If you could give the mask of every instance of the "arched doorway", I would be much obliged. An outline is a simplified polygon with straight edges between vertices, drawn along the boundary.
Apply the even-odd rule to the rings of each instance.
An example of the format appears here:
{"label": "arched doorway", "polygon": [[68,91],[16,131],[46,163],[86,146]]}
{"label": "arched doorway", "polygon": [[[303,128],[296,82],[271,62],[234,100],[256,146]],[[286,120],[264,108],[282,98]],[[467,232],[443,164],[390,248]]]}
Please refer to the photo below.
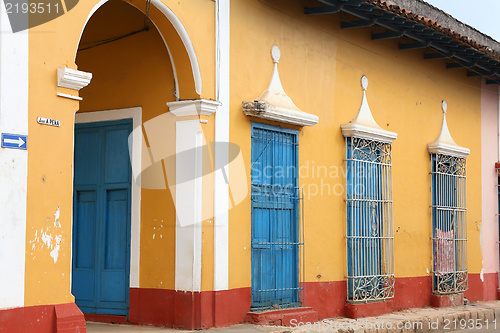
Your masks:
{"label": "arched doorway", "polygon": [[[166,188],[161,191],[142,189],[134,182],[129,154],[129,136],[134,128],[167,111],[166,103],[177,100],[179,92],[177,77],[170,53],[161,34],[141,10],[121,0],[110,0],[101,5],[89,19],[81,38],[76,59],[79,70],[93,73],[92,83],[80,91],[80,108],[76,116],[74,153],[73,232],[72,292],[79,307],[87,314],[128,316],[130,307],[130,288],[139,287],[140,263],[140,233],[142,221],[163,220],[165,225],[173,225],[175,221],[175,211],[171,197]],[[170,281],[174,281],[175,271],[167,269],[174,263],[174,228],[170,228],[164,235],[164,251],[173,253],[164,257],[156,272],[146,267],[156,259],[148,257],[144,264],[146,274],[163,276]],[[143,159],[141,154],[133,158]]]}

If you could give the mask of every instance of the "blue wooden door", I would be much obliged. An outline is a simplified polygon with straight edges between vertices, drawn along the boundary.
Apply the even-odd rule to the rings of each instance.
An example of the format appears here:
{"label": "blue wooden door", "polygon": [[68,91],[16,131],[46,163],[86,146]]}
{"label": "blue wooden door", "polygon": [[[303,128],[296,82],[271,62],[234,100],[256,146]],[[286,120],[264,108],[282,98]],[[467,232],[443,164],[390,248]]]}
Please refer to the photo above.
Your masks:
{"label": "blue wooden door", "polygon": [[73,236],[72,292],[80,309],[85,313],[120,315],[128,315],[129,285],[131,194],[131,170],[128,149],[128,137],[132,129],[132,120],[125,120],[80,124],[76,124],[75,129],[74,191]]}
{"label": "blue wooden door", "polygon": [[259,310],[299,306],[299,217],[298,212],[299,194],[297,177],[298,171],[298,156],[297,131],[256,123],[252,123],[252,167],[251,171],[252,229],[252,308]]}

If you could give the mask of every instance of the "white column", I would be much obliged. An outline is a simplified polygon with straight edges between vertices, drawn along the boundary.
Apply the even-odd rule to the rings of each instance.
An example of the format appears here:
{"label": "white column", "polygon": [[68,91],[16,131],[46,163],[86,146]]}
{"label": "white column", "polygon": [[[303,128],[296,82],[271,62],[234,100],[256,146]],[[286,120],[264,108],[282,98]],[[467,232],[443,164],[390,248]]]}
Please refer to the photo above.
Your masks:
{"label": "white column", "polygon": [[202,228],[202,157],[203,134],[200,129],[200,124],[199,120],[176,121],[176,179],[175,190],[176,226],[175,267],[175,290],[190,291],[201,291],[201,262]]}
{"label": "white column", "polygon": [[173,177],[169,166],[165,166],[169,189],[175,198],[176,220],[175,269],[175,289],[183,291],[201,291],[201,264],[202,242],[202,221],[212,216],[204,216],[203,207],[203,146],[205,142],[203,132],[201,128],[199,116],[211,116],[216,110],[218,102],[207,100],[200,99],[196,100],[177,101],[166,103],[170,110],[169,115],[175,123],[175,177]]}
{"label": "white column", "polygon": [[[216,90],[217,100],[221,103],[217,111],[215,118],[215,142],[229,142],[230,88],[230,0],[216,0]],[[217,171],[218,166],[223,166],[225,170],[225,175],[221,172],[216,172],[214,182],[214,210],[215,214],[214,223],[214,290],[228,290],[228,221],[229,199],[229,185],[227,181],[229,178],[228,167],[228,149],[215,149],[215,163]]]}
{"label": "white column", "polygon": [[[28,151],[0,148],[0,274],[0,309],[24,306],[25,270],[26,216],[27,184],[27,157]],[[12,33],[4,5],[0,3],[0,132],[28,135],[28,32],[24,31],[16,33]],[[30,144],[28,139],[28,150]]]}

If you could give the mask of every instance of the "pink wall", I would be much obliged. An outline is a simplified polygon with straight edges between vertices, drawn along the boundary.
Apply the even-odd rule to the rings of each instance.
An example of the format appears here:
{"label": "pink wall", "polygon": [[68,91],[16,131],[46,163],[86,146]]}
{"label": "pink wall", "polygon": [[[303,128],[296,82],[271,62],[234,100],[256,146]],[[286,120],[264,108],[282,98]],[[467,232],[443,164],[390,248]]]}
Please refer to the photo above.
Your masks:
{"label": "pink wall", "polygon": [[498,272],[499,266],[498,237],[498,216],[496,216],[498,209],[497,176],[495,168],[495,163],[499,161],[498,150],[498,116],[499,90],[498,85],[486,85],[483,80],[482,86],[481,103],[481,134],[482,166],[482,213],[481,236],[481,244],[483,259],[483,273],[491,273]]}

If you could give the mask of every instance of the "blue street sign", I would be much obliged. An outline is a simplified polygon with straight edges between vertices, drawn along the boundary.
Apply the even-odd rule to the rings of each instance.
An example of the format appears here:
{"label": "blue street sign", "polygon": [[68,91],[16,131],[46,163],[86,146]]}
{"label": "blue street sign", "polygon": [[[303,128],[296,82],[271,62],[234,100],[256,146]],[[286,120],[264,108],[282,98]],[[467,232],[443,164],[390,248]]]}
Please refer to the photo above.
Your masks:
{"label": "blue street sign", "polygon": [[18,149],[26,150],[27,148],[27,135],[11,134],[6,133],[2,133],[1,136],[1,147],[3,148]]}

